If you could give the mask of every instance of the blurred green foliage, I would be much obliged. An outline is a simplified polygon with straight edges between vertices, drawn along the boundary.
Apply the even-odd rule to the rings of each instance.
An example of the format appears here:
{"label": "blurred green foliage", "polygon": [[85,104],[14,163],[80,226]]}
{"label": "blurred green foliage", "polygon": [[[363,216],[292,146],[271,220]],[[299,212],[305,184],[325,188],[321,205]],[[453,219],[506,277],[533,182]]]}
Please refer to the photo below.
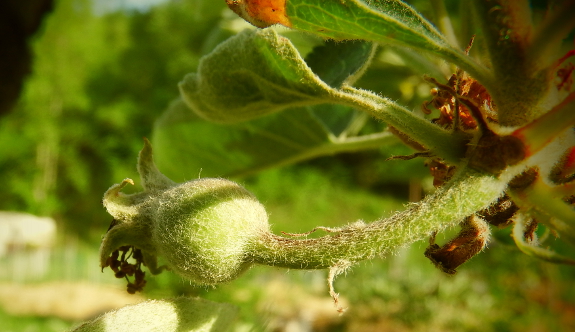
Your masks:
{"label": "blurred green foliage", "polygon": [[190,1],[165,5],[148,12],[114,12],[97,16],[92,13],[92,2],[87,0],[62,0],[57,2],[56,10],[44,23],[43,30],[34,43],[34,72],[27,82],[25,91],[17,108],[0,120],[0,180],[4,185],[0,195],[0,209],[26,211],[38,214],[55,216],[65,228],[82,236],[98,236],[109,221],[103,209],[93,202],[100,201],[102,193],[113,183],[128,176],[135,177],[135,161],[144,136],[150,136],[153,122],[172,99],[178,95],[176,84],[187,72],[196,67],[199,58],[228,35],[219,28],[218,21],[225,3],[210,1]]}
{"label": "blurred green foliage", "polygon": [[[171,1],[145,12],[125,11],[94,15],[90,0],[59,0],[34,43],[34,70],[18,105],[9,115],[0,118],[0,210],[17,210],[56,217],[63,232],[80,236],[96,249],[99,238],[109,225],[110,218],[99,204],[103,191],[127,177],[137,178],[135,163],[144,136],[150,136],[155,121],[178,94],[177,84],[186,73],[196,70],[199,58],[245,25],[224,9],[225,1],[203,0]],[[507,245],[508,234],[497,230],[491,248],[464,266],[456,277],[445,277],[423,257],[424,243],[419,243],[389,259],[365,263],[336,281],[336,288],[350,304],[350,311],[342,318],[326,323],[323,330],[466,331],[559,331],[575,327],[572,313],[575,309],[574,269],[536,261]],[[409,149],[399,145],[384,151],[372,151],[326,157],[240,179],[268,207],[274,231],[305,232],[318,225],[337,226],[359,219],[370,221],[399,209],[408,198],[408,180],[425,178],[427,171],[419,160],[383,162],[388,156],[412,153]],[[149,280],[149,297],[200,295],[209,299],[240,304],[242,315],[238,326],[260,330],[274,322],[272,314],[282,303],[262,307],[262,300],[271,298],[262,285],[271,280],[281,280],[285,293],[302,289],[312,297],[328,299],[323,272],[287,272],[270,268],[255,268],[238,280],[214,289],[196,287],[167,272]],[[405,54],[390,48],[381,48],[371,68],[357,84],[417,109],[428,95],[429,87],[423,83],[419,66],[412,66]],[[12,319],[0,311],[1,331],[46,331],[63,329],[62,321],[55,318]],[[368,119],[362,133],[380,132],[384,125]],[[310,41],[299,35],[301,51],[308,53]],[[428,1],[416,1],[425,15],[430,13]],[[181,169],[182,177],[197,177],[197,170]],[[455,1],[448,1],[448,11],[455,13]]]}

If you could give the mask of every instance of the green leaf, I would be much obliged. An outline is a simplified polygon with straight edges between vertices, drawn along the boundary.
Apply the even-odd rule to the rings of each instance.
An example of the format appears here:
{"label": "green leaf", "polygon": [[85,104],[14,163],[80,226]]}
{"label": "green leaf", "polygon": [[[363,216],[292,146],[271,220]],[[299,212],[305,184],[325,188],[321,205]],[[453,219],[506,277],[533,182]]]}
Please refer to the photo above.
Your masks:
{"label": "green leaf", "polygon": [[134,305],[126,306],[115,311],[109,312],[91,321],[83,323],[71,331],[76,332],[114,332],[137,331],[188,332],[222,332],[229,331],[234,320],[237,315],[237,308],[229,304],[213,302],[198,298],[191,298],[182,297],[174,299],[150,300]]}
{"label": "green leaf", "polygon": [[386,41],[429,50],[430,45],[441,46],[448,43],[434,26],[409,5],[401,1],[394,0],[365,2],[360,0],[334,1],[309,0],[287,0],[286,5],[286,14],[293,28],[310,31],[328,38],[343,39],[357,39]]}
{"label": "green leaf", "polygon": [[327,131],[331,132],[334,136],[338,137],[346,131],[353,122],[361,113],[348,106],[333,104],[322,104],[310,107],[310,110],[317,120],[324,126]]}
{"label": "green leaf", "polygon": [[327,40],[324,45],[317,46],[313,50],[305,59],[306,63],[317,76],[331,87],[338,88],[345,83],[349,84],[358,79],[369,64],[374,54],[376,47],[374,43],[362,41],[348,41],[338,42],[331,40]]}
{"label": "green leaf", "polygon": [[475,62],[462,51],[451,46],[444,36],[429,22],[410,6],[402,1],[397,0],[375,1],[350,0],[342,1],[305,0],[287,0],[286,5],[286,14],[292,28],[313,33],[326,38],[332,38],[337,40],[358,39],[408,47],[432,53],[458,65],[484,84],[489,86],[492,81],[491,75],[486,69]]}
{"label": "green leaf", "polygon": [[178,180],[184,178],[188,180],[200,172],[203,177],[226,177],[236,175],[273,165],[290,156],[300,154],[312,148],[329,142],[328,134],[320,123],[305,109],[297,109],[250,121],[229,125],[223,125],[207,122],[193,115],[181,101],[176,101],[157,122],[154,129],[153,143],[156,148],[156,159],[158,166],[167,176]]}
{"label": "green leaf", "polygon": [[188,74],[179,85],[182,96],[189,107],[201,117],[210,121],[221,123],[231,123],[249,120],[290,107],[318,104],[330,101],[330,96],[336,92],[319,79],[307,66],[296,49],[288,39],[280,36],[270,28],[265,30],[246,30],[222,43],[211,53],[201,59],[197,73]]}
{"label": "green leaf", "polygon": [[[335,89],[324,83],[306,64],[289,40],[280,37],[272,30],[245,31],[229,39],[201,61],[197,74],[189,74],[180,85],[183,99],[190,108],[201,118],[214,122],[231,124],[258,118],[285,109],[329,103],[340,104],[366,112],[387,123],[431,150],[439,156],[457,163],[462,158],[467,137],[457,137],[388,99],[341,84],[341,89]],[[297,130],[318,124],[318,119],[325,116],[319,113],[310,120],[310,115],[284,115],[284,123],[274,124],[270,133],[276,136],[282,136],[291,130]],[[366,61],[349,61],[349,67],[344,74],[330,75],[328,70],[322,70],[322,75],[334,77],[332,81],[336,82]],[[219,154],[233,154],[230,143],[225,141]],[[302,147],[313,147],[322,150],[312,155],[325,154],[324,147],[306,143]],[[331,121],[323,120],[323,126],[330,129]],[[245,162],[255,164],[252,156]],[[243,136],[255,136],[248,130]],[[312,129],[311,133],[315,136],[318,130]],[[228,137],[229,133],[222,133],[221,137]],[[223,130],[214,128],[210,133]],[[327,150],[333,153],[331,146]],[[303,150],[299,145],[296,149]],[[261,127],[259,122],[256,127]]]}
{"label": "green leaf", "polygon": [[[155,148],[155,161],[164,174],[177,181],[190,180],[201,174],[202,177],[220,177],[241,176],[256,172],[269,167],[284,165],[320,156],[363,149],[374,149],[386,144],[397,144],[399,139],[387,133],[339,140],[327,130],[324,124],[306,108],[299,108],[253,120],[231,125],[221,125],[208,122],[192,113],[181,100],[176,100],[155,124],[152,140]],[[327,108],[338,105],[320,105]]]}
{"label": "green leaf", "polygon": [[[344,84],[351,84],[361,77],[367,67],[370,63],[377,47],[374,43],[361,41],[352,41],[336,42],[332,40],[328,40],[322,45],[316,46],[310,54],[306,57],[305,61],[312,71],[321,79],[330,86],[334,88],[339,88]],[[347,106],[328,104],[313,106],[313,113],[326,127],[330,131],[336,136],[338,136],[343,133],[358,115],[358,112]]]}

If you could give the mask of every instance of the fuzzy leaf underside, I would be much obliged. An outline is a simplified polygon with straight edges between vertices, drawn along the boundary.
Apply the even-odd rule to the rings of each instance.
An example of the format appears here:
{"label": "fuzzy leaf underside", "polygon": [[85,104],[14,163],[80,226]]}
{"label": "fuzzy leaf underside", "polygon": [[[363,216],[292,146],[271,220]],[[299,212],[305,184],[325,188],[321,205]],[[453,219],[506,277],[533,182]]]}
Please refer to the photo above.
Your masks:
{"label": "fuzzy leaf underside", "polygon": [[182,332],[224,332],[229,330],[237,314],[237,308],[229,304],[213,302],[197,298],[190,298],[183,297],[174,299],[150,300],[134,305],[126,306],[120,309],[106,313],[91,321],[85,322],[70,332],[110,332],[143,331]]}
{"label": "fuzzy leaf underside", "polygon": [[191,109],[202,118],[219,123],[235,123],[256,118],[292,107],[330,102],[337,89],[344,83],[359,78],[372,56],[375,46],[369,42],[354,41],[337,43],[330,41],[315,48],[304,61],[290,41],[276,34],[273,29],[253,31],[245,31],[226,41],[210,54],[202,59],[196,73],[188,74],[180,84],[180,89],[183,98]]}
{"label": "fuzzy leaf underside", "polygon": [[322,81],[313,73],[288,39],[280,36],[272,29],[253,31],[245,30],[221,44],[210,54],[202,58],[196,73],[188,74],[180,84],[181,95],[189,107],[202,118],[216,123],[234,123],[250,120],[288,108],[330,102],[330,96],[336,92]]}
{"label": "fuzzy leaf underside", "polygon": [[[170,177],[180,180],[189,180],[191,175],[202,172],[201,176],[232,176],[245,175],[262,169],[334,153],[334,139],[346,131],[358,114],[352,107],[331,103],[339,100],[334,96],[340,94],[337,88],[360,77],[373,55],[375,47],[374,43],[354,41],[334,43],[329,41],[314,48],[307,58],[309,65],[303,60],[291,42],[279,36],[271,29],[254,31],[245,31],[230,39],[209,55],[203,58],[197,74],[189,74],[180,85],[183,100],[172,104],[155,126],[153,140],[158,149],[157,161]],[[367,148],[377,148],[376,139],[366,144]],[[397,143],[394,139],[389,138],[390,143]],[[229,62],[229,68],[223,65]]]}

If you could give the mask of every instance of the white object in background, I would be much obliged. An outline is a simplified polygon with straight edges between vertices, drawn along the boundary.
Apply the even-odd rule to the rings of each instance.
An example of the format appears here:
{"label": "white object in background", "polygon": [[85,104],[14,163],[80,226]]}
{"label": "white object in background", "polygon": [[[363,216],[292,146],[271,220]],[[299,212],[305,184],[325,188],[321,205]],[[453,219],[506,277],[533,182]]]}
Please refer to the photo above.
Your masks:
{"label": "white object in background", "polygon": [[4,256],[12,250],[20,250],[28,248],[50,248],[54,245],[56,236],[56,223],[52,218],[35,216],[31,214],[18,212],[6,211],[0,211],[0,257]]}

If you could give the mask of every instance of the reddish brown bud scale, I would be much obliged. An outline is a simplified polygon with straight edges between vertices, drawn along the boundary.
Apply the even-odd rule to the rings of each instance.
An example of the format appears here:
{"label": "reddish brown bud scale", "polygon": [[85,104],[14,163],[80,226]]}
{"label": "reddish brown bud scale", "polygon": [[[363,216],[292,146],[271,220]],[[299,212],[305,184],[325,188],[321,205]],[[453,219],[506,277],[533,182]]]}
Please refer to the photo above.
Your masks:
{"label": "reddish brown bud scale", "polygon": [[425,256],[431,260],[439,269],[448,274],[455,274],[458,267],[483,250],[489,239],[490,230],[487,224],[480,218],[476,216],[470,216],[461,224],[462,228],[459,234],[453,239],[441,247],[434,243],[433,237],[430,245],[425,252]]}
{"label": "reddish brown bud scale", "polygon": [[519,208],[510,198],[506,193],[505,195],[501,197],[493,204],[487,208],[482,210],[477,213],[477,215],[486,221],[491,225],[495,226],[499,228],[504,228],[511,225],[513,223],[512,218],[519,209]]}
{"label": "reddish brown bud scale", "polygon": [[238,15],[255,26],[261,28],[265,28],[275,24],[280,24],[291,28],[291,23],[286,15],[285,6],[286,8],[285,0],[226,0],[228,7]]}
{"label": "reddish brown bud scale", "polygon": [[549,176],[549,180],[556,184],[564,184],[573,181],[575,178],[575,146],[570,148],[562,155],[558,161],[551,170]]}
{"label": "reddish brown bud scale", "polygon": [[564,156],[560,161],[561,164],[562,162],[562,172],[565,177],[574,173],[575,173],[575,147],[572,147],[571,149],[566,152]]}
{"label": "reddish brown bud scale", "polygon": [[575,171],[575,147],[572,147],[567,154],[565,159],[565,163],[564,167],[567,169]]}

